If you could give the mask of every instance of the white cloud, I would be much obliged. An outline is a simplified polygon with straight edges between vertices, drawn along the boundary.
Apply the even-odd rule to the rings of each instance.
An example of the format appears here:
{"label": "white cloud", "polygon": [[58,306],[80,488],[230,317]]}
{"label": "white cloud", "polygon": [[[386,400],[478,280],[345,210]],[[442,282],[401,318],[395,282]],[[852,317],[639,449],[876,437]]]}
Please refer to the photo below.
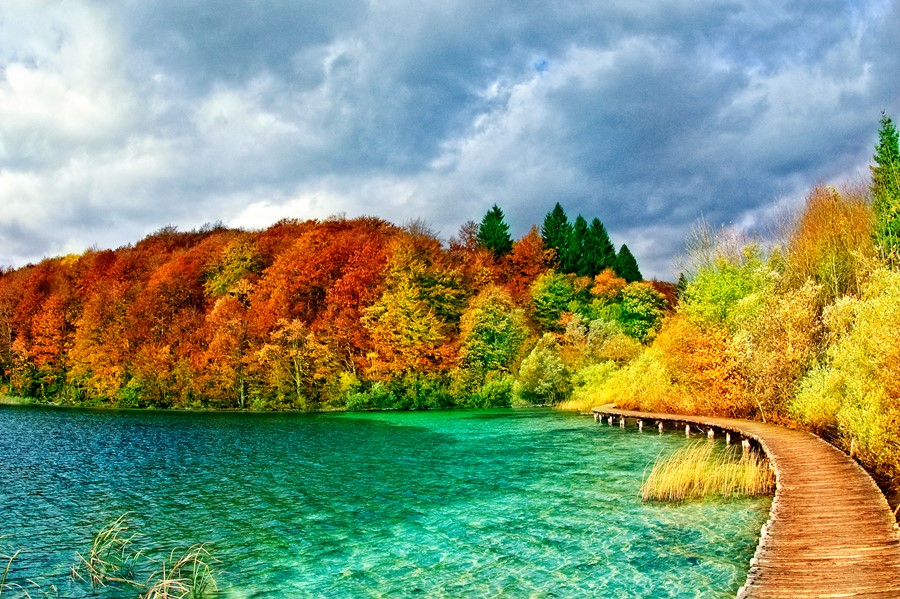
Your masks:
{"label": "white cloud", "polygon": [[57,251],[123,243],[169,223],[189,228],[210,221],[261,228],[281,218],[375,215],[400,223],[422,216],[447,237],[465,220],[477,220],[493,202],[503,207],[515,233],[523,233],[559,200],[571,214],[602,217],[617,244],[628,243],[647,274],[669,276],[667,263],[692,221],[702,213],[718,222],[762,227],[778,204],[800,203],[809,185],[865,169],[880,109],[900,112],[895,78],[898,3],[876,0],[853,4],[800,1],[757,6],[731,0],[623,2],[563,5],[548,1],[457,3],[412,10],[402,3],[337,0],[300,11],[290,4],[263,1],[227,12],[212,3],[3,0],[0,13],[0,263],[17,263]]}
{"label": "white cloud", "polygon": [[3,141],[3,159],[13,161],[24,159],[37,162],[58,159],[71,149],[117,143],[135,124],[139,104],[125,81],[119,59],[122,49],[116,37],[100,14],[80,4],[72,4],[67,10],[58,5],[47,6],[39,21],[30,6],[12,4],[1,9],[0,36],[7,40],[0,48],[3,67],[0,79],[0,137]]}

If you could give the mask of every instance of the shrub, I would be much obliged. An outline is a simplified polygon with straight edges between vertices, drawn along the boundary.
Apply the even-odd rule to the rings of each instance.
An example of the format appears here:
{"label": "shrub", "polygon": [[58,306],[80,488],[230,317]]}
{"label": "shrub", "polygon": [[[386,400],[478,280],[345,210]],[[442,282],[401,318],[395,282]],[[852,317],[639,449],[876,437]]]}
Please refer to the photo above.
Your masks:
{"label": "shrub", "polygon": [[789,285],[800,286],[809,281],[817,282],[825,296],[833,300],[845,294],[859,294],[862,281],[874,257],[875,247],[872,239],[873,221],[872,210],[864,190],[854,189],[842,193],[831,187],[817,187],[808,195],[804,210],[790,230],[785,253],[785,280]]}
{"label": "shrub", "polygon": [[472,398],[470,406],[481,408],[510,407],[512,403],[513,394],[514,378],[512,375],[507,374],[497,377],[490,377],[485,382],[480,390]]}
{"label": "shrub", "polygon": [[568,397],[571,392],[571,386],[568,369],[561,359],[559,346],[552,334],[544,334],[530,353],[522,362],[514,391],[514,400],[516,405],[537,405],[556,404]]}
{"label": "shrub", "polygon": [[671,374],[661,359],[658,350],[650,347],[631,362],[617,370],[610,372],[603,382],[592,387],[596,406],[615,402],[620,408],[656,411],[687,412],[683,405],[684,392],[673,382]]}
{"label": "shrub", "polygon": [[836,428],[836,442],[848,450],[854,449],[859,460],[883,482],[896,487],[900,476],[900,444],[896,432],[900,426],[900,273],[885,269],[875,271],[863,286],[861,298],[845,297],[826,309],[824,314],[828,343],[826,362],[821,368],[814,370],[801,382],[800,391],[790,405],[791,413],[811,427],[826,430]]}
{"label": "shrub", "polygon": [[822,328],[819,317],[821,286],[809,282],[801,287],[765,297],[763,312],[735,336],[735,347],[739,353],[747,383],[747,392],[763,420],[769,419],[782,420],[786,415],[788,401],[796,394],[800,380],[812,365],[819,351]]}
{"label": "shrub", "polygon": [[711,263],[700,268],[685,289],[679,311],[700,324],[718,327],[725,327],[731,331],[737,330],[744,322],[757,316],[762,312],[765,297],[773,292],[776,273],[762,258],[759,246],[750,243],[736,256],[718,255]]}
{"label": "shrub", "polygon": [[710,325],[702,327],[684,315],[677,314],[667,319],[653,346],[672,377],[673,382],[689,396],[678,403],[691,413],[700,413],[712,415],[748,416],[752,409],[752,401],[746,393],[747,383],[743,356],[734,342],[734,338],[725,327]]}
{"label": "shrub", "polygon": [[838,426],[837,418],[843,399],[843,377],[831,369],[827,368],[816,368],[808,373],[800,383],[798,393],[788,402],[788,412],[791,417],[813,432],[834,439],[836,435]]}
{"label": "shrub", "polygon": [[601,404],[598,400],[598,391],[610,376],[620,368],[613,361],[605,361],[583,367],[573,374],[572,379],[573,391],[571,397],[558,405],[559,409],[570,410],[587,411]]}

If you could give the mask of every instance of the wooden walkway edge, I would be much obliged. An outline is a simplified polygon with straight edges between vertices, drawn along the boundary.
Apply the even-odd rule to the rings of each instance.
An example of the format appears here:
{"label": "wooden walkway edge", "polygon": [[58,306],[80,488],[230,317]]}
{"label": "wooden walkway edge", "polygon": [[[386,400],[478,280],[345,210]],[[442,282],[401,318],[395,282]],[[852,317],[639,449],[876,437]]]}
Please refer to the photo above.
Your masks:
{"label": "wooden walkway edge", "polygon": [[592,409],[595,419],[612,417],[616,425],[629,419],[642,421],[648,431],[659,423],[678,423],[682,431],[685,425],[693,426],[698,433],[710,430],[732,432],[756,442],[768,456],[776,477],[776,490],[768,521],[763,527],[755,555],[750,564],[747,581],[737,594],[737,598],[824,598],[849,597],[900,598],[900,530],[884,496],[872,479],[855,461],[823,440],[809,433],[754,421],[629,411],[604,406]]}

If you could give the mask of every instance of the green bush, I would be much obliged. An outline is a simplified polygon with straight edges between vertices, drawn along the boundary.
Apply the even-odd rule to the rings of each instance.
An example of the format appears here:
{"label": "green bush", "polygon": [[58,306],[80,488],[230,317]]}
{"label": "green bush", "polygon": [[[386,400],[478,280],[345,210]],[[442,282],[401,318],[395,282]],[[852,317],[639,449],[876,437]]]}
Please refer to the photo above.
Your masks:
{"label": "green bush", "polygon": [[522,362],[519,372],[519,376],[514,389],[514,405],[541,405],[556,404],[568,398],[571,391],[571,385],[569,371],[560,356],[560,348],[553,335],[546,333],[538,342],[531,352]]}
{"label": "green bush", "polygon": [[752,244],[745,247],[737,257],[718,256],[708,265],[702,266],[688,284],[678,310],[697,322],[725,326],[732,332],[740,328],[743,323],[756,317],[763,309],[765,298],[773,293],[777,274],[763,259],[758,247]]}
{"label": "green bush", "polygon": [[838,426],[837,416],[843,401],[843,378],[832,370],[827,368],[816,368],[808,373],[806,377],[801,381],[799,391],[790,401],[788,405],[788,412],[791,417],[813,432],[834,438]]}
{"label": "green bush", "polygon": [[507,374],[497,377],[489,378],[478,392],[472,398],[470,405],[472,407],[485,408],[508,407],[512,405],[514,378],[512,375]]}

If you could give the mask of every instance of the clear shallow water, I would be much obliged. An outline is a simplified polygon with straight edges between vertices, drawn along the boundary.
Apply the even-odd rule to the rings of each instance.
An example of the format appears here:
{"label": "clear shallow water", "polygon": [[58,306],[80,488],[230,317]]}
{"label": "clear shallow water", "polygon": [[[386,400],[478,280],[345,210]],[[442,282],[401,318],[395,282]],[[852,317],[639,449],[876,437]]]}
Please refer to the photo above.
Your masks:
{"label": "clear shallow water", "polygon": [[[90,595],[67,580],[75,551],[86,551],[93,533],[126,511],[144,544],[166,550],[205,541],[220,561],[217,578],[227,597],[313,596],[332,597],[732,597],[742,583],[770,504],[769,499],[670,505],[640,503],[641,474],[657,455],[685,443],[683,437],[607,427],[583,416],[545,411],[474,411],[342,414],[239,414],[144,412],[100,412],[0,406],[0,536],[0,554],[21,550],[9,578],[56,585],[61,597]],[[122,590],[108,590],[99,597],[122,596]]]}

